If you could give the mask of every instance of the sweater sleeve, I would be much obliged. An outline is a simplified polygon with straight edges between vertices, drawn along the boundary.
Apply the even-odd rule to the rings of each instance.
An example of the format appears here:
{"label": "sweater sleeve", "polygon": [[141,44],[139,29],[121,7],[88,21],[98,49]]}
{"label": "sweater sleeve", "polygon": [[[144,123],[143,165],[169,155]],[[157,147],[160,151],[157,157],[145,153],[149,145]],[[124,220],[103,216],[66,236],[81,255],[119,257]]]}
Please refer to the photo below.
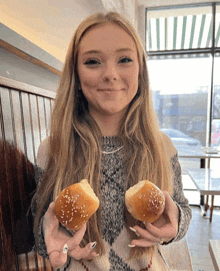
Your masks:
{"label": "sweater sleeve", "polygon": [[173,174],[173,199],[177,206],[178,207],[180,216],[179,217],[179,223],[177,236],[171,241],[178,241],[183,238],[186,234],[189,227],[192,216],[192,212],[189,206],[189,203],[183,192],[183,186],[182,181],[181,168],[179,163],[177,154],[175,154],[171,159],[171,163]]}

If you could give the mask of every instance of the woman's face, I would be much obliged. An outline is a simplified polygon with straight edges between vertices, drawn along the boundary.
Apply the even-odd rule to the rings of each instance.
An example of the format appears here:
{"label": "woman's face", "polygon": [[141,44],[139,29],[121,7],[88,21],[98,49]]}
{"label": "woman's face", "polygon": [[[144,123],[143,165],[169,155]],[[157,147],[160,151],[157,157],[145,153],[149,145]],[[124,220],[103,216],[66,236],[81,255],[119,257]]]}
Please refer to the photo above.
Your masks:
{"label": "woman's face", "polygon": [[130,35],[123,29],[115,24],[107,23],[106,24],[94,27],[85,34],[82,39],[79,46],[78,61],[78,73],[82,90],[88,102],[89,110],[90,114],[94,117],[96,116],[115,115],[115,114],[123,116],[127,108],[137,92],[138,88],[139,63],[136,46]]}

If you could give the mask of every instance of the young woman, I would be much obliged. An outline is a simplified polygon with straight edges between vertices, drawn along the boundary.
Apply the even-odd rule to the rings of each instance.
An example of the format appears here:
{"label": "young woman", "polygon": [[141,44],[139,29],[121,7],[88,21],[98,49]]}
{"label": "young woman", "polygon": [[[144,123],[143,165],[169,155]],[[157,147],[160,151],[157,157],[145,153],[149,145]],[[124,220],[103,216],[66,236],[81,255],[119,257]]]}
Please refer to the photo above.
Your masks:
{"label": "young woman", "polygon": [[[33,201],[33,212],[35,216],[35,228],[36,248],[40,254],[50,259],[52,266],[66,270],[90,270],[94,271],[117,270],[169,270],[160,251],[160,245],[179,240],[186,234],[191,218],[191,211],[182,190],[181,173],[176,151],[170,139],[160,132],[151,101],[146,59],[142,45],[134,28],[122,17],[116,13],[96,14],[83,21],[77,29],[70,44],[61,78],[52,116],[50,137],[41,144],[38,154],[38,169],[37,173],[39,182],[38,190]],[[80,230],[71,235],[60,225],[54,214],[54,201],[62,189],[85,178],[88,180],[101,202],[99,209]],[[127,189],[139,181],[149,179],[164,191],[166,206],[163,215],[153,224],[139,222],[131,217],[125,207],[124,195]]]}

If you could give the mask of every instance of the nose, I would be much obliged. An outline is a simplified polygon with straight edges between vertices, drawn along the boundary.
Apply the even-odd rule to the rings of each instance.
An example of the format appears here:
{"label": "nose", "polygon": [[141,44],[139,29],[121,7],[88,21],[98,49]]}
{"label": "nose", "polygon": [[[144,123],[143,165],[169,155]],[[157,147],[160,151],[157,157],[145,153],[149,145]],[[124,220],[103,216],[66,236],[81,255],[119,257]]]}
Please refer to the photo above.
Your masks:
{"label": "nose", "polygon": [[116,68],[115,64],[111,64],[109,63],[108,65],[107,63],[103,72],[103,81],[108,82],[114,81],[118,80],[119,76],[118,74],[117,67]]}

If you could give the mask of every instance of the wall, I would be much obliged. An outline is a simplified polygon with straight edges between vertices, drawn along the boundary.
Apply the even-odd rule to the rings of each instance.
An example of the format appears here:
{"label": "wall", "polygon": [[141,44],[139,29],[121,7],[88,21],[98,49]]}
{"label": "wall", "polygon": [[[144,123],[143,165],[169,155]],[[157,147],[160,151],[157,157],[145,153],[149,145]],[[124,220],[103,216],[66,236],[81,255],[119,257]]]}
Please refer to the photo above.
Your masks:
{"label": "wall", "polygon": [[0,1],[0,22],[23,37],[53,56],[63,62],[65,58],[67,48],[72,35],[77,25],[86,17],[96,12],[103,10],[102,0],[67,0],[63,1],[59,0],[36,0],[38,1],[30,0],[9,0],[7,1]]}
{"label": "wall", "polygon": [[62,69],[63,63],[54,57],[50,54],[46,52],[39,47],[4,25],[0,23],[0,75],[5,77],[29,84],[34,86],[50,90],[56,92],[60,76],[58,75]]}
{"label": "wall", "polygon": [[63,3],[62,1],[51,0],[43,1],[45,0],[33,1],[19,0],[19,6],[17,0],[11,0],[0,3],[0,75],[6,77],[49,90],[56,91],[59,81],[60,76],[68,45],[76,26],[86,17],[97,11],[103,10],[103,6],[100,0],[93,1],[87,0],[67,0]]}
{"label": "wall", "polygon": [[41,67],[35,65],[1,48],[0,49],[0,75],[4,77],[12,79],[32,85],[38,87],[56,92],[58,86],[59,80],[59,76]]}

